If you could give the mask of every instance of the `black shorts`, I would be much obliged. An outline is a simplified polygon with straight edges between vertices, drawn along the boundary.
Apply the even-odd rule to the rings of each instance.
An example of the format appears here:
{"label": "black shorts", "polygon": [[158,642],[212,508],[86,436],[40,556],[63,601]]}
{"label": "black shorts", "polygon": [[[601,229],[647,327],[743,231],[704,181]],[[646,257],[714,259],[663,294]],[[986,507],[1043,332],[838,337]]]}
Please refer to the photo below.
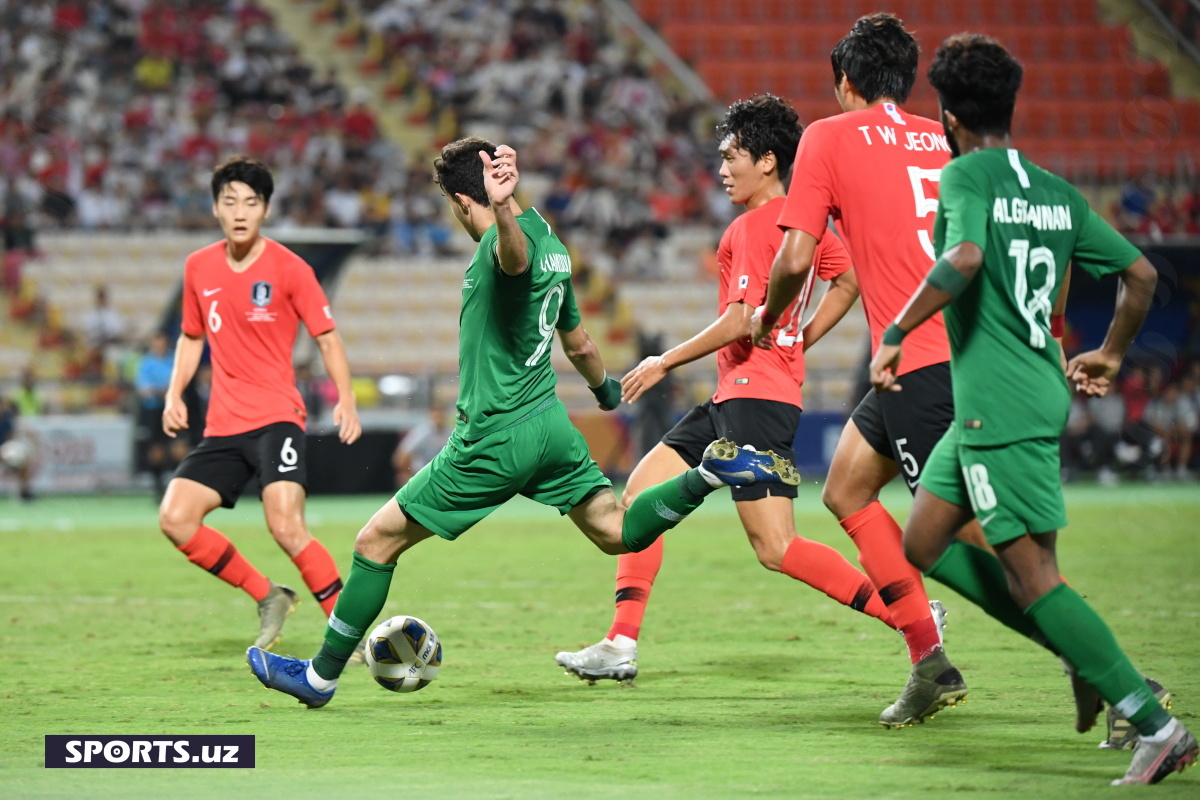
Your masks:
{"label": "black shorts", "polygon": [[880,454],[895,461],[900,466],[902,475],[911,492],[915,493],[921,472],[930,454],[952,423],[954,416],[954,407],[949,362],[944,362],[919,369],[899,377],[902,391],[879,393],[870,390],[850,416],[867,442]]}
{"label": "black shorts", "polygon": [[307,488],[306,443],[304,430],[292,422],[277,422],[242,434],[206,437],[182,461],[174,476],[198,482],[219,492],[222,507],[233,508],[251,477],[258,477],[260,487],[278,481],[291,481]]}
{"label": "black shorts", "polygon": [[[750,445],[759,450],[772,450],[782,457],[793,459],[793,445],[801,412],[799,407],[784,402],[756,399],[732,399],[715,404],[711,399],[692,410],[663,437],[662,442],[676,451],[689,467],[696,468],[701,462],[705,448],[715,439],[726,438],[742,446]],[[756,500],[768,496],[798,497],[797,487],[788,485],[756,484],[731,487],[734,501]]]}

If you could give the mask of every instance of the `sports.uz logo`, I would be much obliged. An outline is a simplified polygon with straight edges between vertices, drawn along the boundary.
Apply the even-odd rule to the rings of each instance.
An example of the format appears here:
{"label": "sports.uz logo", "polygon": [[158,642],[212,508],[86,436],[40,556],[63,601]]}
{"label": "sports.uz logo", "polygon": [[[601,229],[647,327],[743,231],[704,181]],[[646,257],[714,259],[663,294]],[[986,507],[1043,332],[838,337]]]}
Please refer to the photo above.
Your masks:
{"label": "sports.uz logo", "polygon": [[271,303],[272,295],[272,287],[270,283],[266,281],[259,281],[254,283],[252,287],[251,298],[252,303],[258,307],[265,307]]}

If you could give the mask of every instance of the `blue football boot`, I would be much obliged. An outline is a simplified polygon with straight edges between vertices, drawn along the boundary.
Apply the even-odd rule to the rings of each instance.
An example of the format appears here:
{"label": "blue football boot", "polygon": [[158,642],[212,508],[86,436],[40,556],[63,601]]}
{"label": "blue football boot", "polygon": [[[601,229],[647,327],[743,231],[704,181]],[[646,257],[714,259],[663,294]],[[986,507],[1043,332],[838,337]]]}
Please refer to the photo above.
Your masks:
{"label": "blue football boot", "polygon": [[319,691],[310,684],[306,677],[306,671],[311,661],[273,654],[259,647],[251,646],[247,651],[247,661],[252,671],[265,687],[277,690],[294,697],[309,708],[319,708],[328,703],[333,697],[335,690]]}
{"label": "blue football boot", "polygon": [[792,462],[777,455],[772,451],[758,451],[749,446],[739,448],[737,444],[726,439],[720,439],[711,443],[704,452],[701,467],[726,484],[732,486],[744,486],[756,484],[784,484],[794,486],[799,485],[801,478]]}

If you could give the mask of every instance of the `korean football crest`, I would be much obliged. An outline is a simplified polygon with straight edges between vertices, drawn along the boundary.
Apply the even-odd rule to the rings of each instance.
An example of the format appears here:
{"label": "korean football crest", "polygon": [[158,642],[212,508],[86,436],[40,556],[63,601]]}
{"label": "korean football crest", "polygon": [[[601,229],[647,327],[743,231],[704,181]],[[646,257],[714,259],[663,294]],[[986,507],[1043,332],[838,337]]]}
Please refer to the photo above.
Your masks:
{"label": "korean football crest", "polygon": [[267,306],[271,303],[272,295],[272,287],[270,283],[265,281],[258,281],[253,284],[251,298],[253,304],[257,307],[263,307]]}

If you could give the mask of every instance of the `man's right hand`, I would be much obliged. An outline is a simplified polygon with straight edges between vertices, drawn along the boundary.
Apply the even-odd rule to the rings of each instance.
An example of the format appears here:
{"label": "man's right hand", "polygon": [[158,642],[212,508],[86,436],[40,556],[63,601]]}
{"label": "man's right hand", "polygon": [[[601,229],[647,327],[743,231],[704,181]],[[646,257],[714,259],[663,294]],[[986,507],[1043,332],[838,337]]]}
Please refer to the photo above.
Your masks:
{"label": "man's right hand", "polygon": [[175,438],[177,432],[188,428],[188,415],[187,408],[181,397],[166,396],[162,419],[163,429],[167,436]]}

